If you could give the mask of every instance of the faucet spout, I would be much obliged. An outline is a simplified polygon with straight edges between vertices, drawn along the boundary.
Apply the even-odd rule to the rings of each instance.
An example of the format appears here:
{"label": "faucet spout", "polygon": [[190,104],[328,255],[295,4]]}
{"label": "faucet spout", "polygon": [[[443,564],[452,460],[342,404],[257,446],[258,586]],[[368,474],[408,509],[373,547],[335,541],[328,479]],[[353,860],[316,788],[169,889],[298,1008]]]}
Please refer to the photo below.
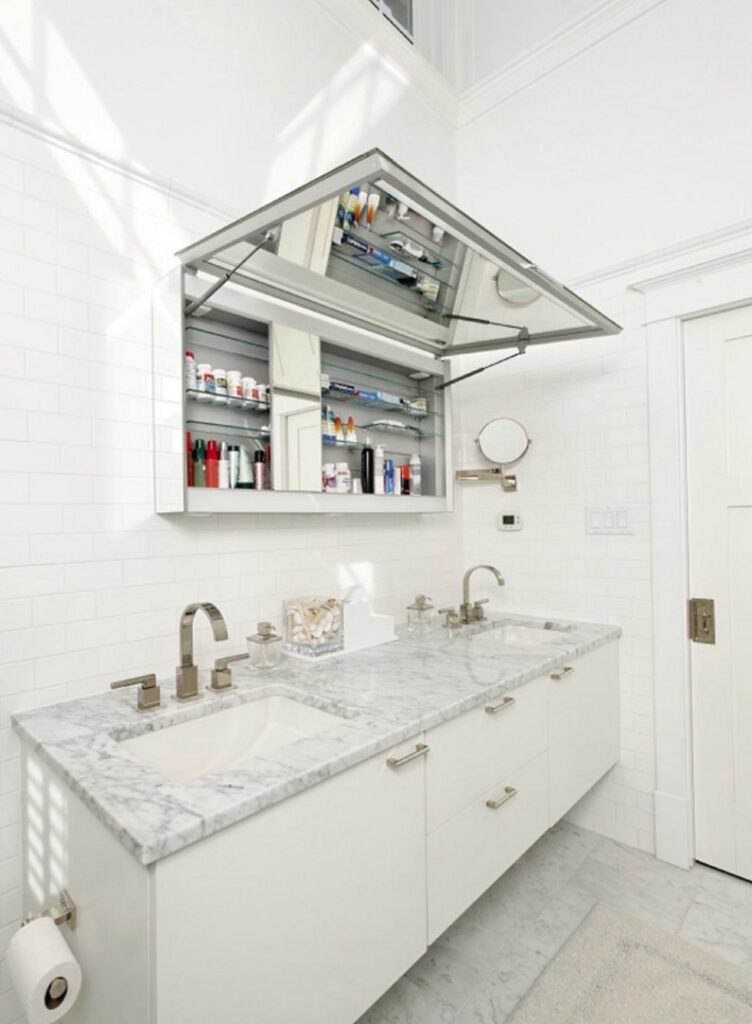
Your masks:
{"label": "faucet spout", "polygon": [[198,697],[198,669],[193,660],[193,627],[196,614],[200,609],[206,614],[211,624],[214,640],[219,641],[227,639],[228,635],[226,623],[219,609],[212,602],[197,602],[188,605],[181,614],[179,626],[179,643],[180,665],[176,671],[176,696],[178,700],[190,700]]}
{"label": "faucet spout", "polygon": [[460,609],[460,615],[461,621],[465,624],[475,621],[481,621],[484,617],[483,609],[480,606],[482,602],[476,602],[475,606],[471,606],[470,602],[469,591],[470,579],[473,573],[480,569],[484,569],[492,573],[495,577],[499,586],[503,586],[505,582],[503,577],[497,568],[491,565],[485,564],[479,564],[467,570],[463,576],[462,591],[462,603]]}

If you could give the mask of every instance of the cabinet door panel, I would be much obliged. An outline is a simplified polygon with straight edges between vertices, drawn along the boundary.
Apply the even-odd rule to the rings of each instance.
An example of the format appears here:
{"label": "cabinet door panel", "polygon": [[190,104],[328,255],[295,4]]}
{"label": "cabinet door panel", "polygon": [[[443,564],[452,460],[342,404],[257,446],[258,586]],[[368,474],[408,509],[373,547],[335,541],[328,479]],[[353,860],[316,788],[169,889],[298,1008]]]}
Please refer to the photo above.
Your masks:
{"label": "cabinet door panel", "polygon": [[[425,857],[424,812],[425,758],[421,756],[393,770],[382,754],[264,812],[180,852],[156,865],[156,910],[157,1024],[248,1024],[253,1021],[265,1024],[352,1024],[425,950]],[[415,749],[415,740],[396,751],[398,757]]]}
{"label": "cabinet door panel", "polygon": [[610,643],[571,662],[572,672],[564,675],[560,680],[551,680],[549,692],[549,720],[551,796],[551,823],[557,821],[618,761],[620,752],[619,715],[618,644]]}
{"label": "cabinet door panel", "polygon": [[515,689],[504,697],[499,697],[436,728],[427,735],[431,753],[427,763],[427,830],[430,834],[481,796],[488,787],[529,761],[547,748],[546,717],[548,677],[542,677]]}
{"label": "cabinet door panel", "polygon": [[[427,839],[428,898],[428,942],[432,942],[535,842],[546,829],[548,820],[548,774],[547,755],[543,753],[504,780],[489,788],[483,796],[431,835]],[[502,800],[501,806],[490,808],[486,800]]]}

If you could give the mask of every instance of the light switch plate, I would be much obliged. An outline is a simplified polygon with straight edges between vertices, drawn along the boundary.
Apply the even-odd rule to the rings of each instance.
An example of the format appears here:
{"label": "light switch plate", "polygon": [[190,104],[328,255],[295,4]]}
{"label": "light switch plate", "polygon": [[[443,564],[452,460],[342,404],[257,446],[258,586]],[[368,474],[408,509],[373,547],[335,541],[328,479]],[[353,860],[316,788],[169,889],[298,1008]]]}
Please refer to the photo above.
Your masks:
{"label": "light switch plate", "polygon": [[631,527],[629,509],[624,506],[588,506],[586,510],[586,533],[594,535],[631,535]]}

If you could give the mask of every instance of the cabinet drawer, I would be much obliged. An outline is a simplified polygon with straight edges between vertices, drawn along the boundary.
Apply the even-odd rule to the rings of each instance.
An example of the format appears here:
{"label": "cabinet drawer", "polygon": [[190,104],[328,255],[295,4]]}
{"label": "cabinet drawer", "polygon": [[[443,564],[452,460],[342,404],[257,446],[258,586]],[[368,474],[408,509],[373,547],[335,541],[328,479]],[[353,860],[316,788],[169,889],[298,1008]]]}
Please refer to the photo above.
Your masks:
{"label": "cabinet drawer", "polygon": [[551,788],[551,823],[558,820],[618,761],[620,752],[619,711],[618,643],[610,643],[577,659],[567,666],[573,671],[561,673],[561,679],[551,679],[548,704],[549,720],[549,757]]}
{"label": "cabinet drawer", "polygon": [[[429,837],[427,841],[428,896],[428,943],[432,942],[542,835],[548,825],[548,772],[546,752],[487,790],[483,796]],[[487,801],[502,801],[495,809],[487,805]]]}
{"label": "cabinet drawer", "polygon": [[430,834],[484,794],[487,788],[508,775],[546,749],[546,698],[548,681],[547,677],[534,680],[430,731],[427,741],[431,749],[426,765],[427,795],[427,830]]}

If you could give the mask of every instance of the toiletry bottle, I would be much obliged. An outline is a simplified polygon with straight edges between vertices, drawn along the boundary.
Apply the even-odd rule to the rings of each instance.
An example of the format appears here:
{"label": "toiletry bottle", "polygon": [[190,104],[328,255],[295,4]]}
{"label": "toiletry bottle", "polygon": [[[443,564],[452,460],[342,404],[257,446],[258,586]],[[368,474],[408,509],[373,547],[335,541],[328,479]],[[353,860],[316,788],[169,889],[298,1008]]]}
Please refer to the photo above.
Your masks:
{"label": "toiletry bottle", "polygon": [[254,454],[253,473],[254,487],[258,490],[264,490],[267,486],[267,468],[265,459],[265,455],[263,451],[256,451]]}
{"label": "toiletry bottle", "polygon": [[410,486],[411,494],[416,495],[421,495],[422,491],[421,466],[421,460],[419,455],[416,453],[411,455],[409,464],[410,476]]}
{"label": "toiletry bottle", "polygon": [[394,463],[392,459],[386,459],[384,462],[384,492],[388,495],[393,495],[395,491]]}
{"label": "toiletry bottle", "polygon": [[350,493],[351,489],[351,473],[347,462],[338,462],[336,465],[336,492],[342,494]]}
{"label": "toiletry bottle", "polygon": [[400,465],[400,493],[403,495],[409,495],[411,490],[410,467],[409,465]]}
{"label": "toiletry bottle", "polygon": [[377,445],[374,454],[374,468],[373,473],[374,489],[373,493],[379,495],[385,494],[385,466],[384,451],[382,445]]}
{"label": "toiletry bottle", "polygon": [[345,439],[348,443],[357,443],[357,433],[353,417],[349,416],[347,423]]}
{"label": "toiletry bottle", "polygon": [[334,493],[336,490],[336,470],[335,463],[324,463],[322,474],[322,485],[324,493]]}
{"label": "toiletry bottle", "polygon": [[219,483],[219,451],[216,439],[211,439],[207,442],[206,451],[206,487],[217,488]]}
{"label": "toiletry bottle", "polygon": [[206,465],[205,441],[199,438],[194,443],[193,452],[194,474],[194,487],[206,487],[205,477]]}
{"label": "toiletry bottle", "polygon": [[239,445],[229,445],[229,485],[231,489],[237,488],[239,469]]}
{"label": "toiletry bottle", "polygon": [[190,487],[194,486],[194,475],[193,448],[192,437],[190,432],[186,432],[186,476],[187,486]]}
{"label": "toiletry bottle", "polygon": [[197,386],[197,366],[194,353],[190,351],[185,351],[185,389],[195,391]]}
{"label": "toiletry bottle", "polygon": [[374,494],[374,451],[370,443],[370,439],[367,434],[365,444],[361,453],[361,477],[363,493],[370,494]]}
{"label": "toiletry bottle", "polygon": [[224,369],[216,368],[213,371],[215,387],[215,396],[214,401],[219,404],[227,404],[227,397],[228,393],[227,386],[227,374]]}
{"label": "toiletry bottle", "polygon": [[228,489],[230,485],[230,474],[229,451],[227,442],[222,441],[220,445],[218,475],[218,486],[223,489]]}
{"label": "toiletry bottle", "polygon": [[252,489],[254,486],[253,479],[252,464],[249,449],[242,444],[239,448],[239,461],[237,489]]}

